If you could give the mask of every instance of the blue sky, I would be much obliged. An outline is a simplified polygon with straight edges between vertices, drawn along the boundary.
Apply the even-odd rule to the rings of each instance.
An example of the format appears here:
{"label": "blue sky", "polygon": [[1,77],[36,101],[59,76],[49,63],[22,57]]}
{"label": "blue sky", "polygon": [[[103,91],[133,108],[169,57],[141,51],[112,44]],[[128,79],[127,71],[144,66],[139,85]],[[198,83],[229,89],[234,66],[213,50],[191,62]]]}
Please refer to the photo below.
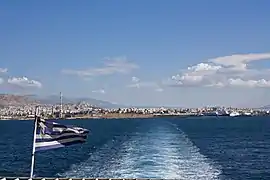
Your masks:
{"label": "blue sky", "polygon": [[108,1],[103,0],[81,1],[7,1],[0,1],[0,73],[0,91],[6,93],[31,93],[43,95],[58,94],[61,90],[65,96],[78,97],[90,97],[122,104],[143,105],[165,105],[195,107],[207,105],[258,106],[270,103],[270,69],[270,40],[269,1],[265,0],[258,1],[246,0],[216,2],[215,0],[200,1],[191,0],[187,1],[172,0],[168,1],[154,0],[148,0],[126,1],[122,0]]}

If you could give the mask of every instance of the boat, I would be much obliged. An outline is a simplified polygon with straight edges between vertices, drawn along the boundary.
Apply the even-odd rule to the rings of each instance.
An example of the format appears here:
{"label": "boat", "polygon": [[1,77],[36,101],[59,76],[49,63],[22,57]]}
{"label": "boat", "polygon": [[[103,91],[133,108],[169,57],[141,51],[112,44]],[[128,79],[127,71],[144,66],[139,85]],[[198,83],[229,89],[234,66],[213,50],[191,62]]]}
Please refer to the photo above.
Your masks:
{"label": "boat", "polygon": [[229,112],[223,109],[224,110],[220,110],[216,111],[217,116],[228,116],[231,114]]}
{"label": "boat", "polygon": [[209,112],[202,112],[198,113],[198,116],[217,116],[216,112],[211,112],[213,111]]}
{"label": "boat", "polygon": [[240,115],[240,113],[238,112],[232,112],[228,115],[231,117],[241,116]]}
{"label": "boat", "polygon": [[247,117],[252,116],[252,113],[250,112],[245,112],[240,115],[242,116],[246,116],[244,117],[249,116]]}

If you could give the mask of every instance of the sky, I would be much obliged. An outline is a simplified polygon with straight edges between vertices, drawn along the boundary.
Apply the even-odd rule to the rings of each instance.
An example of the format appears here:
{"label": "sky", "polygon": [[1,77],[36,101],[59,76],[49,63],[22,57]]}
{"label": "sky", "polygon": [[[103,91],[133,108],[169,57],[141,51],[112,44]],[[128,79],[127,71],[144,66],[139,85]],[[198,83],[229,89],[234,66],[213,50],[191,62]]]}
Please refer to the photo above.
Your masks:
{"label": "sky", "polygon": [[61,91],[65,97],[88,97],[120,104],[130,105],[191,107],[212,106],[256,107],[270,104],[270,10],[270,0],[237,0],[218,1],[212,0],[199,1],[191,0],[138,0],[134,1],[118,0],[108,1],[104,0],[78,1],[65,0],[53,1],[37,1],[1,0],[0,6],[0,93],[25,94],[36,94],[42,96],[57,94]]}

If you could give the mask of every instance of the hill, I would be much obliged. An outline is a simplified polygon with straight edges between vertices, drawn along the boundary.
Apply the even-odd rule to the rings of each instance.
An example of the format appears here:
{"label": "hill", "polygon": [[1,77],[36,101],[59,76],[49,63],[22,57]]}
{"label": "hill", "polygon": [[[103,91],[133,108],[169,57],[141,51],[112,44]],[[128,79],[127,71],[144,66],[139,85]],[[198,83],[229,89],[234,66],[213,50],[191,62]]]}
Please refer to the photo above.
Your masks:
{"label": "hill", "polygon": [[[86,102],[90,104],[98,107],[107,108],[114,108],[123,107],[123,106],[111,103],[111,102],[99,100],[92,98],[83,98],[85,97],[79,98],[72,98],[66,97],[64,96],[62,100],[63,102],[63,104],[72,103],[76,104],[74,103]],[[59,104],[60,102],[60,96],[58,95],[53,95],[42,97],[43,96],[31,95],[27,95],[29,98],[42,104]]]}
{"label": "hill", "polygon": [[[0,106],[8,106],[12,105],[17,106],[26,105],[33,104],[31,105],[46,104],[60,104],[60,97],[56,95],[45,96],[31,95],[24,95],[4,94],[0,94]],[[74,103],[86,102],[94,106],[105,108],[113,108],[124,107],[124,106],[111,103],[107,101],[98,100],[93,98],[73,98],[63,97],[63,104],[72,103],[76,104]]]}
{"label": "hill", "polygon": [[24,105],[35,104],[35,105],[39,103],[38,101],[27,96],[21,95],[4,94],[0,94],[0,105],[3,106],[12,106],[10,105],[17,106]]}

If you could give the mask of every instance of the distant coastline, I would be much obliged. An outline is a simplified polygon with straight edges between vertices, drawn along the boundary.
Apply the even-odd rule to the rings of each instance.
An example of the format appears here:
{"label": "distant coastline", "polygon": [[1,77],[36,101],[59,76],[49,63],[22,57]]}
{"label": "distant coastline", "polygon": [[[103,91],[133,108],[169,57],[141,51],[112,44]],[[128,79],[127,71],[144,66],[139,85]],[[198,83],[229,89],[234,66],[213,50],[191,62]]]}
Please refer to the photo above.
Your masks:
{"label": "distant coastline", "polygon": [[[163,117],[183,117],[192,116],[189,114],[171,115],[165,115],[167,114],[162,115],[152,114],[144,114],[128,113],[124,114],[118,113],[109,113],[107,114],[96,114],[95,116],[91,115],[80,115],[71,117],[59,118],[46,118],[45,116],[45,119],[65,120],[82,120],[101,119],[125,119],[144,118],[149,118],[158,117],[162,118]],[[0,120],[34,120],[34,117],[26,117],[18,116],[16,117],[0,118]]]}
{"label": "distant coastline", "polygon": [[[82,101],[78,103],[74,103],[62,104],[62,95],[60,95],[60,104],[39,104],[39,112],[41,116],[45,119],[66,120],[72,119],[77,120],[81,119],[85,120],[98,119],[123,119],[142,118],[140,119],[158,117],[160,118],[165,117],[188,117],[195,116],[199,117],[204,116],[248,116],[270,116],[270,110],[265,110],[246,108],[220,107],[212,107],[190,108],[167,108],[163,107],[141,108],[132,107],[130,108],[107,108],[95,106],[86,102]],[[0,109],[0,120],[33,120],[37,104],[31,101],[26,97],[22,96],[10,95],[0,95],[0,102],[5,102]]]}
{"label": "distant coastline", "polygon": [[51,98],[57,102],[50,104],[50,102],[46,101],[42,103],[38,101],[34,101],[28,96],[20,96],[16,95],[0,94],[0,120],[33,120],[36,108],[38,105],[40,115],[46,119],[64,119],[62,120],[69,119],[117,119],[145,118],[162,117],[188,117],[195,116],[199,117],[204,116],[234,116],[270,116],[270,110],[266,108],[262,109],[223,107],[214,106],[212,107],[190,108],[154,107],[134,107],[112,108],[108,108],[96,106],[94,104],[82,100],[81,98],[79,102],[72,102],[68,103],[67,99],[63,104],[63,98],[60,92],[60,101],[61,102],[57,103],[59,97],[55,96]]}
{"label": "distant coastline", "polygon": [[[104,119],[136,119],[134,118],[143,119],[154,118],[154,117],[158,118],[173,117],[185,118],[183,117],[225,117],[223,116],[200,116],[195,114],[185,113],[176,115],[170,114],[143,114],[129,113],[125,114],[117,113],[107,113],[109,114],[104,114],[88,115],[90,114],[85,115],[81,115],[70,117],[58,118],[54,118],[52,117],[48,118],[44,117],[44,119],[55,120],[85,120]],[[0,121],[17,120],[23,121],[26,120],[34,120],[34,117],[27,117],[17,116],[19,117],[0,118]],[[245,116],[235,116],[238,117],[249,117],[260,116],[264,116],[266,115],[261,115],[257,114],[259,115]],[[226,116],[229,117],[231,116]]]}

